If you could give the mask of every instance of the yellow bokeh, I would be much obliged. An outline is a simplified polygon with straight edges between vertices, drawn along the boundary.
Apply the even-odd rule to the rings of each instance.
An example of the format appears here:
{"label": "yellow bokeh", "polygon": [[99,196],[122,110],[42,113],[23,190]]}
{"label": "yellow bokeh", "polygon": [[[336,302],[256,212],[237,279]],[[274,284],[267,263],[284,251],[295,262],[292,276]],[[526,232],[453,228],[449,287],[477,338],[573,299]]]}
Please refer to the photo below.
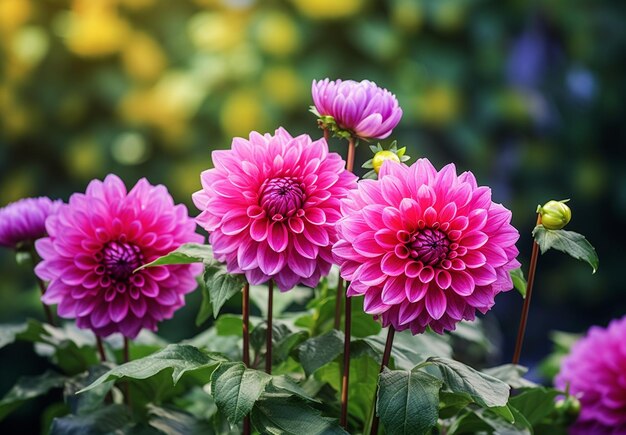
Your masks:
{"label": "yellow bokeh", "polygon": [[222,129],[226,137],[234,137],[236,136],[247,137],[252,130],[260,131],[264,130],[268,122],[261,100],[260,95],[254,89],[241,89],[231,93],[224,103],[221,110],[220,117],[220,121]]}
{"label": "yellow bokeh", "polygon": [[119,0],[120,4],[125,7],[132,10],[139,11],[152,7],[156,2],[156,0]]}
{"label": "yellow bokeh", "polygon": [[32,14],[32,3],[28,0],[0,0],[0,34],[6,35],[11,33],[26,23],[30,18]]}
{"label": "yellow bokeh", "polygon": [[101,57],[116,53],[127,43],[130,32],[130,26],[118,13],[116,2],[112,0],[74,0],[72,8],[73,12],[70,17],[69,24],[66,35],[66,42],[70,50],[79,56],[88,57]]}
{"label": "yellow bokeh", "polygon": [[411,32],[417,31],[421,28],[424,18],[424,12],[423,7],[420,2],[413,0],[395,0],[392,4],[391,15],[391,19],[395,27]]}
{"label": "yellow bokeh", "polygon": [[137,80],[144,81],[151,81],[157,79],[167,65],[167,59],[161,48],[154,39],[144,32],[134,32],[122,52],[122,60],[125,70],[129,75]]}
{"label": "yellow bokeh", "polygon": [[302,14],[314,19],[338,19],[352,16],[360,12],[367,0],[291,0]]}
{"label": "yellow bokeh", "polygon": [[80,179],[87,180],[100,175],[103,167],[102,162],[105,157],[102,148],[95,138],[88,136],[78,138],[69,144],[64,150],[64,161],[66,168],[72,176]]}
{"label": "yellow bokeh", "polygon": [[267,96],[267,98],[286,108],[292,107],[302,103],[305,95],[308,97],[308,84],[303,81],[298,75],[294,69],[286,66],[275,66],[266,69],[262,79],[263,88]]}
{"label": "yellow bokeh", "polygon": [[272,11],[261,15],[255,27],[254,38],[260,48],[266,53],[277,56],[286,56],[294,53],[300,48],[300,34],[297,26],[293,19],[288,15],[284,13],[276,11]]}
{"label": "yellow bokeh", "polygon": [[437,84],[424,90],[417,98],[417,116],[420,121],[429,124],[439,125],[446,124],[456,119],[460,110],[460,103],[459,96],[456,90],[449,85]]}
{"label": "yellow bokeh", "polygon": [[196,47],[207,52],[220,52],[229,50],[242,43],[245,38],[248,19],[247,15],[242,13],[225,11],[223,12],[202,12],[193,16],[187,27],[189,37]]}
{"label": "yellow bokeh", "polygon": [[19,168],[7,174],[5,180],[0,189],[0,204],[4,205],[5,204],[16,201],[20,199],[33,196],[35,189],[35,178],[32,172],[23,168]]}

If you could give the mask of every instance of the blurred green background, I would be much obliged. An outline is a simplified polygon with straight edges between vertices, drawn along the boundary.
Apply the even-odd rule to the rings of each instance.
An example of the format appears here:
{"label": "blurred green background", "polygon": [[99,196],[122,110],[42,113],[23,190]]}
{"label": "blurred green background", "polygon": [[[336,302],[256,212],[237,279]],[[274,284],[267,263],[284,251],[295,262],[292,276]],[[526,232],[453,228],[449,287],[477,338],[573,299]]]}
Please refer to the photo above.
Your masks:
{"label": "blurred green background", "polygon": [[[438,167],[452,160],[462,170],[474,171],[480,183],[492,186],[494,199],[514,211],[514,223],[522,235],[518,245],[526,272],[537,203],[570,197],[574,217],[568,228],[585,234],[598,250],[601,262],[597,275],[592,275],[589,266],[553,252],[541,257],[523,361],[531,367],[550,350],[548,330],[580,331],[626,313],[623,279],[626,205],[626,173],[624,116],[626,36],[624,2],[593,0],[509,1],[485,0],[0,0],[0,205],[27,196],[45,195],[66,200],[73,191],[83,191],[89,180],[116,172],[130,185],[141,177],[167,185],[177,201],[191,205],[190,194],[199,188],[199,171],[211,166],[210,150],[229,147],[232,136],[247,136],[250,130],[271,131],[282,125],[294,134],[321,135],[309,110],[311,80],[325,78],[371,79],[396,94],[405,115],[393,135],[412,157],[429,157]],[[29,266],[16,266],[12,252],[0,252],[0,322],[18,322],[29,316],[42,317],[37,294]],[[0,393],[6,392],[18,374],[38,373],[41,367],[27,347],[14,346],[0,351],[2,374]],[[503,327],[502,360],[510,359],[522,300],[514,291],[498,297],[494,315]],[[191,295],[188,306],[160,330],[172,340],[194,335],[198,295]],[[357,167],[370,158],[367,146],[357,149]],[[333,139],[332,149],[344,153],[343,143]]]}

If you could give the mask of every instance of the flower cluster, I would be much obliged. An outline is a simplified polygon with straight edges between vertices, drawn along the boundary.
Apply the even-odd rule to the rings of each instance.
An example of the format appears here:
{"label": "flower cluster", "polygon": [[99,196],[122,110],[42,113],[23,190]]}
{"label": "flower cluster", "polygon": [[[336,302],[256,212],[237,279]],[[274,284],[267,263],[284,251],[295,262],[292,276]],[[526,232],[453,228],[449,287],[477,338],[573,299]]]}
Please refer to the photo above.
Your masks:
{"label": "flower cluster", "polygon": [[45,223],[48,216],[55,213],[62,203],[60,200],[54,201],[46,197],[41,197],[37,198],[25,198],[10,204],[0,209],[0,246],[16,249],[21,243],[31,243],[44,236],[46,232]]}
{"label": "flower cluster", "polygon": [[106,336],[119,331],[126,337],[134,338],[142,328],[156,330],[157,322],[172,317],[173,313],[184,304],[184,295],[197,287],[196,277],[202,270],[201,265],[180,265],[149,268],[134,272],[140,266],[155,259],[188,242],[202,242],[202,237],[195,233],[196,226],[183,205],[175,205],[165,186],[152,186],[143,178],[128,192],[122,181],[114,175],[108,175],[104,181],[94,180],[88,186],[85,194],[76,193],[70,197],[69,203],[60,207],[57,213],[46,221],[49,237],[36,241],[36,249],[43,260],[36,268],[36,273],[41,279],[51,281],[42,299],[47,304],[58,304],[58,315],[67,318],[76,318],[78,327],[91,329],[99,336]]}
{"label": "flower cluster", "polygon": [[249,139],[234,138],[231,150],[213,151],[212,156],[215,168],[204,171],[201,176],[202,189],[193,195],[194,204],[202,211],[196,221],[208,231],[216,259],[226,262],[230,273],[244,273],[251,284],[259,284],[274,278],[281,291],[287,291],[299,283],[314,287],[322,276],[328,274],[332,261],[331,247],[336,240],[335,223],[340,217],[339,200],[356,186],[356,177],[344,169],[345,163],[337,153],[329,153],[326,140],[313,141],[306,134],[294,138],[281,127],[274,135],[251,133]]}
{"label": "flower cluster", "polygon": [[339,239],[332,250],[341,268],[341,277],[351,282],[347,296],[364,295],[364,308],[367,313],[382,317],[384,326],[392,325],[399,330],[410,328],[413,334],[421,333],[429,326],[438,333],[455,328],[456,323],[463,319],[474,320],[476,310],[484,313],[492,307],[496,294],[514,288],[508,271],[519,267],[515,243],[520,236],[511,223],[511,213],[501,205],[492,202],[490,188],[478,186],[475,178],[469,171],[457,176],[454,165],[449,164],[438,172],[427,159],[420,159],[410,167],[391,161],[384,161],[377,181],[363,179],[342,203],[342,218],[337,224]]}
{"label": "flower cluster", "polygon": [[385,89],[379,88],[375,83],[365,80],[358,82],[350,80],[344,81],[340,80],[330,81],[328,78],[318,82],[313,80],[312,89],[312,94],[315,106],[315,112],[320,118],[322,124],[330,123],[328,127],[337,134],[346,131],[351,135],[364,139],[383,139],[388,137],[399,122],[402,116],[402,111],[395,96]]}
{"label": "flower cluster", "polygon": [[563,359],[559,373],[555,379],[555,386],[563,391],[568,390],[570,394],[578,396],[582,406],[580,415],[569,432],[573,434],[626,434],[626,347],[623,342],[626,335],[626,317],[610,322],[607,328],[591,327],[586,336],[574,344],[569,355]]}

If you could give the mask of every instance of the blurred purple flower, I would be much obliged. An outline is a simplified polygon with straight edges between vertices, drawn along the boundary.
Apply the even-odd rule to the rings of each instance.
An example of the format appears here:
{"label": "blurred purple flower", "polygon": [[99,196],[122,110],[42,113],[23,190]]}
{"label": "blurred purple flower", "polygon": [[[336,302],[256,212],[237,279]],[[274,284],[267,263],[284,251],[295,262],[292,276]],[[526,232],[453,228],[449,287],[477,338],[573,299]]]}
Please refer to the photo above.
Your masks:
{"label": "blurred purple flower", "polygon": [[559,374],[555,377],[555,387],[565,391],[569,386],[569,393],[579,397],[581,404],[581,411],[577,420],[570,429],[570,433],[575,435],[592,434],[626,434],[626,317],[612,321],[607,328],[592,326],[586,335],[573,345],[569,354],[562,360]]}
{"label": "blurred purple flower", "polygon": [[200,264],[188,265],[158,266],[134,272],[136,268],[165,254],[188,242],[202,242],[202,237],[195,232],[196,225],[184,205],[175,205],[165,186],[152,186],[143,178],[128,193],[123,182],[116,175],[108,175],[104,181],[94,180],[88,186],[85,194],[76,193],[46,223],[49,237],[36,241],[36,249],[43,260],[34,270],[41,279],[51,281],[42,299],[45,304],[58,304],[58,314],[65,318],[76,318],[78,327],[92,329],[97,336],[107,336],[117,331],[129,338],[135,338],[142,328],[157,330],[157,322],[172,317],[174,311],[184,305],[184,295],[197,287],[195,277],[203,270]]}
{"label": "blurred purple flower", "polygon": [[59,200],[53,201],[47,197],[40,197],[36,198],[25,198],[9,204],[0,209],[0,246],[16,249],[22,243],[32,242],[44,236],[46,232],[45,222],[47,217],[56,212],[63,202]]}
{"label": "blurred purple flower", "polygon": [[383,139],[389,136],[402,117],[402,111],[395,96],[385,89],[380,88],[373,82],[366,80],[359,82],[348,80],[344,81],[340,80],[331,81],[327,78],[318,82],[314,80],[312,84],[312,94],[316,110],[320,116],[332,116],[340,129],[345,130],[362,139]]}

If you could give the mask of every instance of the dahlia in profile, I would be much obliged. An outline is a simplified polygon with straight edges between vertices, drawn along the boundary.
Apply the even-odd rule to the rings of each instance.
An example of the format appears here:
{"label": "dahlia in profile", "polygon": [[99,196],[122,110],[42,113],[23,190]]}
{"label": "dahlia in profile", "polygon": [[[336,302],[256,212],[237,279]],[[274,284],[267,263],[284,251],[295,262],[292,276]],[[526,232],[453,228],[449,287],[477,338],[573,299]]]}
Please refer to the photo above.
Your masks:
{"label": "dahlia in profile", "polygon": [[48,216],[56,212],[63,202],[59,200],[54,201],[47,197],[39,197],[37,198],[25,198],[9,204],[0,209],[0,245],[9,248],[18,248],[20,244],[27,243],[31,243],[44,236],[46,232],[45,221]]}
{"label": "dahlia in profile", "polygon": [[143,178],[128,192],[123,182],[116,175],[108,175],[104,181],[94,180],[88,186],[85,194],[76,193],[71,196],[68,204],[61,206],[58,212],[46,221],[49,237],[36,241],[36,249],[43,260],[34,270],[41,279],[51,281],[42,299],[47,304],[58,304],[58,315],[65,318],[76,318],[78,327],[92,329],[96,335],[104,337],[118,331],[128,338],[135,338],[142,328],[156,330],[158,321],[172,317],[173,313],[184,304],[184,295],[195,289],[197,284],[195,278],[203,270],[201,265],[179,265],[148,268],[134,273],[136,268],[161,256],[188,242],[202,242],[202,237],[195,233],[195,224],[184,205],[175,205],[165,186],[152,186]]}
{"label": "dahlia in profile", "polygon": [[385,89],[380,88],[373,82],[366,80],[359,82],[351,80],[344,81],[340,80],[331,81],[327,78],[318,82],[314,80],[312,84],[312,94],[317,114],[321,117],[332,117],[340,130],[345,130],[354,136],[364,139],[383,139],[388,137],[399,122],[402,116],[402,111],[395,96]]}
{"label": "dahlia in profile", "polygon": [[282,292],[289,290],[299,283],[309,286],[316,286],[320,278],[328,273],[333,262],[331,248],[336,239],[335,223],[340,217],[340,199],[345,197],[349,189],[356,187],[356,177],[344,169],[345,163],[337,153],[329,153],[326,141],[322,139],[313,142],[308,135],[293,137],[281,127],[272,135],[252,132],[248,139],[234,138],[231,150],[213,151],[212,157],[215,168],[201,173],[202,189],[193,195],[193,202],[202,211],[196,221],[209,232],[215,258],[227,264],[230,273],[244,273],[251,284],[261,284],[273,278]]}
{"label": "dahlia in profile", "polygon": [[569,353],[562,361],[560,371],[555,380],[555,386],[564,391],[569,388],[569,393],[578,397],[581,403],[581,411],[576,421],[570,429],[571,434],[626,434],[626,317],[612,321],[607,328],[595,326],[589,329],[587,335],[574,344]]}
{"label": "dahlia in profile", "polygon": [[454,164],[449,164],[438,172],[427,159],[420,159],[410,167],[391,161],[384,161],[377,180],[362,180],[342,203],[342,217],[336,224],[339,239],[332,249],[341,270],[341,277],[351,282],[347,296],[364,295],[364,308],[367,313],[382,317],[383,325],[402,330],[410,328],[413,334],[422,333],[428,325],[438,333],[453,329],[461,319],[474,320],[476,310],[485,313],[493,306],[495,294],[514,288],[508,271],[519,266],[515,244],[519,237],[517,230],[510,224],[511,213],[501,205],[492,202],[490,188],[478,187],[474,176],[469,171],[457,176]]}

